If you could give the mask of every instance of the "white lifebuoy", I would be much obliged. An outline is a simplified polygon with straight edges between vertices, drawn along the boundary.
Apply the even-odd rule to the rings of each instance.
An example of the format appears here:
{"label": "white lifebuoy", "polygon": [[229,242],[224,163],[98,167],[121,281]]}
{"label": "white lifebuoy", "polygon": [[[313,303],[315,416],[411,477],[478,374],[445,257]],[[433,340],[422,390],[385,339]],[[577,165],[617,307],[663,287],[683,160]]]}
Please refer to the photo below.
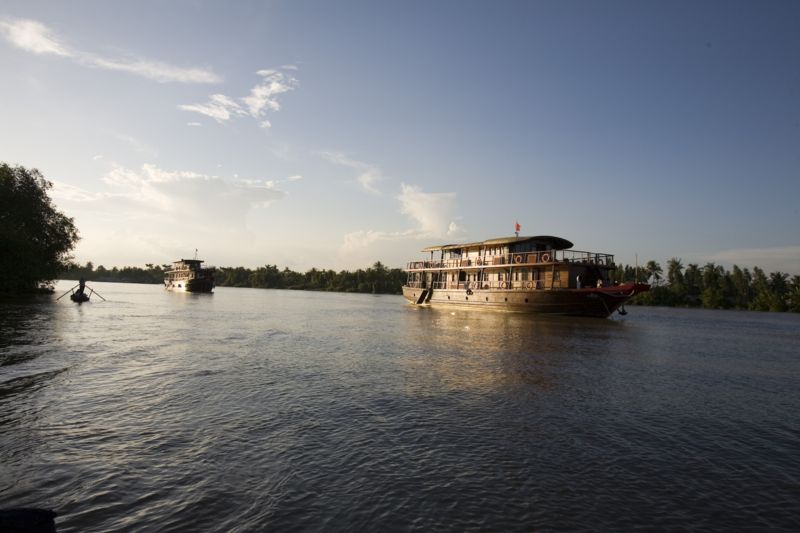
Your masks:
{"label": "white lifebuoy", "polygon": [[532,288],[532,282],[530,281],[528,281],[526,285],[527,288],[530,289]]}
{"label": "white lifebuoy", "polygon": [[518,264],[522,262],[522,255],[516,255],[514,258],[514,262]]}
{"label": "white lifebuoy", "polygon": [[551,258],[549,253],[543,253],[541,257],[542,262],[549,262]]}

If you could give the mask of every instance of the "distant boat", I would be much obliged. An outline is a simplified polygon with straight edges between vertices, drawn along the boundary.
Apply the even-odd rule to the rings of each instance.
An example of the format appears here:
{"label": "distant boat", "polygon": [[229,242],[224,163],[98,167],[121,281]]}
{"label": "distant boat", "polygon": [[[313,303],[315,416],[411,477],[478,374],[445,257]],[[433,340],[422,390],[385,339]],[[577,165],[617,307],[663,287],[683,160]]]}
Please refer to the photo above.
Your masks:
{"label": "distant boat", "polygon": [[642,283],[615,284],[609,275],[615,267],[613,254],[572,250],[572,242],[559,237],[547,236],[519,237],[498,238],[474,243],[433,246],[421,250],[430,254],[429,260],[409,263],[406,269],[408,279],[402,290],[404,297],[414,305],[456,306],[561,315],[607,317],[617,310],[624,314],[623,304],[637,294],[649,290],[650,286]]}
{"label": "distant boat", "polygon": [[81,293],[76,292],[72,294],[71,293],[70,298],[73,302],[80,303],[88,302],[90,300],[90,296],[85,293],[81,292]]}
{"label": "distant boat", "polygon": [[70,293],[70,300],[79,304],[89,302],[92,294],[96,295],[104,301],[106,300],[100,294],[85,283],[85,279],[81,277],[78,285],[75,286],[68,290],[56,299],[57,302],[59,300],[68,293]]}
{"label": "distant boat", "polygon": [[196,259],[181,259],[173,263],[173,268],[165,273],[164,283],[167,290],[182,292],[201,292],[208,293],[212,292],[215,286],[214,274],[216,270],[214,267],[202,267],[203,260]]}

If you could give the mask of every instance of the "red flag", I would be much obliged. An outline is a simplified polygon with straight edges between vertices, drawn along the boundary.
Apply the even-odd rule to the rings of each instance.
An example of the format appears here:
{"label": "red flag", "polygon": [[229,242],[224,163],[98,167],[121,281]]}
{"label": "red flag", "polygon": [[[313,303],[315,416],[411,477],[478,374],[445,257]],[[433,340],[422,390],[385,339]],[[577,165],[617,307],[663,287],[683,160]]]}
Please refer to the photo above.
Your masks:
{"label": "red flag", "polygon": [[521,226],[518,222],[515,222],[515,231],[518,232],[521,230]]}

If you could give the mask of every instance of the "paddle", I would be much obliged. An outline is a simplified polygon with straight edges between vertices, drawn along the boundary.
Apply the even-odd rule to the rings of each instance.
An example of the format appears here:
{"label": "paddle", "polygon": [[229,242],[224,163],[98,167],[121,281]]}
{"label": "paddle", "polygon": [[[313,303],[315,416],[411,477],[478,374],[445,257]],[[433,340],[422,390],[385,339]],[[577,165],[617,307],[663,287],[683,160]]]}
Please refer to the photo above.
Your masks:
{"label": "paddle", "polygon": [[106,301],[106,299],[96,291],[94,289],[90,288],[88,289],[92,292],[91,293],[95,294],[99,297],[104,301]]}
{"label": "paddle", "polygon": [[57,302],[59,300],[68,293],[72,292],[75,288],[79,286],[79,284],[72,287],[72,288],[68,290],[56,299]]}

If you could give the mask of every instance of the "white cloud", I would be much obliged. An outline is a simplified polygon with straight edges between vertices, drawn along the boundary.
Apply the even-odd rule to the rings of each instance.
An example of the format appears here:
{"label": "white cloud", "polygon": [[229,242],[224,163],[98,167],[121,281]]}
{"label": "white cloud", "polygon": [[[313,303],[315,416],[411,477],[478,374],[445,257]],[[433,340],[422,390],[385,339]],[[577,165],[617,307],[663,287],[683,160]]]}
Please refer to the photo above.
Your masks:
{"label": "white cloud", "polygon": [[60,182],[55,182],[53,195],[56,200],[83,204],[79,210],[89,209],[115,215],[139,218],[157,218],[181,226],[206,225],[211,221],[227,223],[237,219],[242,220],[249,210],[264,207],[286,196],[286,192],[276,187],[279,183],[298,180],[299,176],[291,176],[283,180],[243,179],[222,177],[183,170],[166,170],[151,164],[146,164],[137,170],[114,164],[101,181],[110,187],[98,193]]}
{"label": "white cloud", "polygon": [[356,179],[363,188],[371,193],[380,194],[380,192],[375,185],[384,179],[381,170],[377,167],[364,162],[352,159],[342,152],[330,151],[325,151],[320,153],[321,156],[332,163],[354,169],[359,172]]}
{"label": "white cloud", "polygon": [[126,72],[161,82],[200,83],[217,83],[221,81],[221,77],[209,69],[197,68],[185,68],[167,64],[159,61],[140,59],[114,59],[84,54],[81,58],[81,62],[89,66],[109,70]]}
{"label": "white cloud", "polygon": [[401,186],[401,194],[397,197],[401,204],[400,212],[411,218],[417,225],[418,232],[420,237],[450,237],[462,231],[454,220],[452,214],[456,193],[425,193],[418,186],[403,184]]}
{"label": "white cloud", "polygon": [[70,58],[84,66],[109,70],[126,72],[160,82],[203,83],[216,83],[221,81],[220,77],[210,69],[202,68],[183,68],[158,61],[133,57],[129,58],[113,58],[100,56],[92,53],[73,49],[63,42],[46,26],[40,22],[28,19],[15,19],[7,18],[0,20],[0,32],[14,47],[37,54],[50,54]]}
{"label": "white cloud", "polygon": [[179,109],[187,111],[199,113],[221,122],[227,121],[233,116],[241,116],[246,114],[246,111],[237,103],[228,97],[222,94],[213,94],[207,103],[203,104],[183,104],[178,106]]}
{"label": "white cloud", "polygon": [[0,30],[8,41],[15,46],[23,50],[38,54],[52,54],[65,57],[72,57],[73,53],[52,34],[51,30],[42,24],[36,21],[23,19],[18,20],[10,19],[0,20]]}
{"label": "white cloud", "polygon": [[303,179],[297,175],[271,179],[263,178],[239,179],[230,174],[221,176],[184,169],[166,169],[150,163],[139,167],[109,165],[108,170],[95,184],[80,187],[55,180],[51,196],[60,209],[74,217],[83,237],[75,253],[83,260],[115,265],[170,261],[197,247],[212,262],[229,261],[233,264],[263,264],[265,254],[275,253],[261,246],[269,240],[270,230],[259,225],[264,208],[286,199],[288,183]]}
{"label": "white cloud", "polygon": [[462,233],[462,229],[458,226],[453,215],[454,205],[456,197],[456,193],[425,193],[417,186],[402,183],[401,192],[396,198],[400,203],[400,212],[408,217],[413,223],[414,227],[401,231],[392,232],[369,230],[361,230],[348,233],[344,235],[344,241],[339,251],[341,257],[351,255],[381,242],[406,240],[435,239],[455,238]]}
{"label": "white cloud", "polygon": [[192,127],[201,127],[202,125],[201,123],[197,122],[187,122],[186,125]]}
{"label": "white cloud", "polygon": [[730,265],[736,264],[742,267],[758,266],[768,273],[778,271],[793,274],[800,274],[800,245],[790,245],[779,247],[757,248],[743,248],[726,250],[704,257],[704,261],[719,263]]}
{"label": "white cloud", "polygon": [[91,192],[81,188],[56,180],[52,180],[53,185],[52,196],[58,201],[64,201],[76,203],[81,203],[96,202],[102,200],[106,196],[102,193]]}
{"label": "white cloud", "polygon": [[128,188],[135,198],[161,206],[167,211],[190,212],[209,215],[220,212],[240,214],[248,209],[267,206],[272,202],[285,196],[285,192],[275,188],[275,182],[270,180],[248,180],[235,178],[230,179],[188,171],[168,171],[151,164],[145,164],[138,171],[116,165],[103,179],[107,183]]}
{"label": "white cloud", "polygon": [[101,155],[96,155],[92,157],[92,160],[95,161],[101,160],[104,157]]}
{"label": "white cloud", "polygon": [[242,116],[249,116],[259,121],[259,127],[266,129],[271,127],[270,121],[264,118],[268,112],[277,112],[282,108],[277,96],[294,90],[297,86],[297,80],[292,76],[275,69],[266,69],[255,72],[264,79],[252,88],[248,96],[238,98],[238,102],[232,98],[221,94],[210,95],[208,102],[199,104],[182,104],[177,107],[182,110],[199,113],[210,117],[220,122],[228,121],[232,118]]}

